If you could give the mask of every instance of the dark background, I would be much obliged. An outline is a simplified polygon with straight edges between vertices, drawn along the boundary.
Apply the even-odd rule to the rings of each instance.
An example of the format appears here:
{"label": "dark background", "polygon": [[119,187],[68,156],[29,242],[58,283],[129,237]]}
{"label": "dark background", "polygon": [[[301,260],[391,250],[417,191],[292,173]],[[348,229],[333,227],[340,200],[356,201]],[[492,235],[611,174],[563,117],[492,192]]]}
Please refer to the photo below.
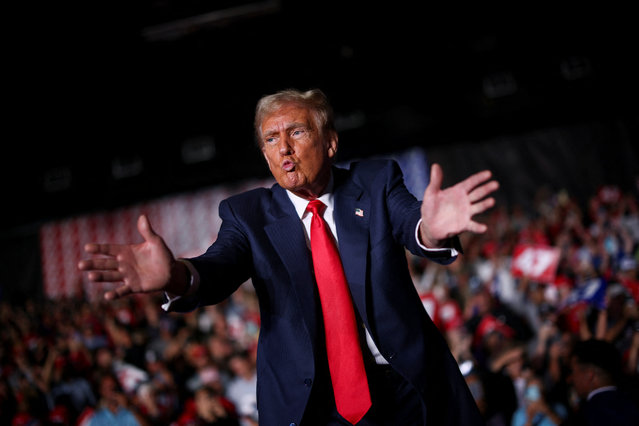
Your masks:
{"label": "dark background", "polygon": [[[209,185],[269,175],[253,139],[252,121],[255,102],[264,94],[288,87],[303,89],[318,87],[325,91],[335,107],[341,142],[339,155],[342,160],[394,152],[414,146],[438,150],[460,143],[475,144],[549,128],[595,123],[613,132],[614,139],[602,138],[601,150],[620,137],[631,146],[637,142],[637,27],[629,10],[580,4],[563,7],[519,4],[516,8],[457,5],[445,7],[419,3],[385,2],[203,1],[151,0],[144,1],[25,4],[6,16],[9,32],[5,80],[6,106],[2,180],[5,209],[0,231],[5,273],[17,263],[37,265],[37,230],[41,223]],[[629,187],[633,185],[624,173],[601,177]]]}
{"label": "dark background", "polygon": [[[257,175],[265,176],[267,171],[251,137],[254,102],[262,95],[285,87],[321,87],[330,96],[342,125],[341,159],[397,150],[417,144],[424,146],[485,139],[553,125],[613,117],[637,121],[637,26],[624,23],[632,15],[624,10],[578,7],[565,9],[521,6],[520,10],[456,7],[447,9],[401,3],[325,2],[312,6],[290,1],[146,1],[119,3],[106,2],[76,5],[49,3],[24,13],[12,34],[9,90],[9,127],[16,126],[5,138],[5,167],[10,171],[2,181],[11,194],[2,230],[81,212],[114,206],[170,192]],[[195,140],[213,141],[216,155],[211,160],[186,166],[181,156],[183,144]],[[139,173],[120,180],[113,178],[113,164],[136,166]],[[487,97],[488,84],[498,89],[505,82],[505,95]],[[584,75],[568,80],[561,71],[568,66]],[[510,93],[508,83],[514,81],[517,89]]]}

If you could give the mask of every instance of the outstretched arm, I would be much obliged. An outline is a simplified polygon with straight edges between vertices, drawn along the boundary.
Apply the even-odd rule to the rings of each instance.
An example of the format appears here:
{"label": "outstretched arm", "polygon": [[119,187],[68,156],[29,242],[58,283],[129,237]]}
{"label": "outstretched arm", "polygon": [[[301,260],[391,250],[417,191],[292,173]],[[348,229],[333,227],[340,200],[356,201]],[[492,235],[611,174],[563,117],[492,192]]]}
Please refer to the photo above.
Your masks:
{"label": "outstretched arm", "polygon": [[176,261],[172,253],[160,235],[155,233],[146,215],[140,215],[137,224],[138,230],[145,241],[138,244],[100,244],[92,243],[86,244],[84,248],[87,253],[92,254],[91,258],[80,261],[77,267],[82,271],[86,271],[89,280],[93,282],[110,282],[121,283],[119,287],[105,293],[105,299],[110,300],[135,293],[146,293],[158,291],[164,291],[177,295],[185,294],[189,285],[189,271],[183,263]]}
{"label": "outstretched arm", "polygon": [[486,170],[472,175],[464,180],[449,188],[441,189],[443,174],[441,167],[437,164],[432,164],[430,182],[424,193],[421,209],[420,237],[424,245],[431,248],[441,247],[445,240],[449,238],[467,231],[475,233],[482,233],[486,231],[486,225],[474,221],[472,217],[485,211],[494,205],[495,199],[487,196],[499,188],[498,181],[489,180],[492,176],[491,172]]}

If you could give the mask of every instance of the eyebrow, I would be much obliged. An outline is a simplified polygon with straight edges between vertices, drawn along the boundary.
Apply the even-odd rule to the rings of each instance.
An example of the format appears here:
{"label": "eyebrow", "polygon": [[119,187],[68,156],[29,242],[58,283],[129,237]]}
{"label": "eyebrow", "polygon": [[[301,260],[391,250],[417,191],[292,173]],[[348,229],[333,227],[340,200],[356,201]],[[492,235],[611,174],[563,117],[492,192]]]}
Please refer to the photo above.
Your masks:
{"label": "eyebrow", "polygon": [[[309,128],[309,127],[306,123],[298,122],[291,122],[293,123],[288,123],[285,128],[288,131],[295,128],[301,128],[299,127]],[[279,133],[279,130],[275,129],[267,129],[267,131],[263,133],[263,137],[268,137],[275,134]]]}

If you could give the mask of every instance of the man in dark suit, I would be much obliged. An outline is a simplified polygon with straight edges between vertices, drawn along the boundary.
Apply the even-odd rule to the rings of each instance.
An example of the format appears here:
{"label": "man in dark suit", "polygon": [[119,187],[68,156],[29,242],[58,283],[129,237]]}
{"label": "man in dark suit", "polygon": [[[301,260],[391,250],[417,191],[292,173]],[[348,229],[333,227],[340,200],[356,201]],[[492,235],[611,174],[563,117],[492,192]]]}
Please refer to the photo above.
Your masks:
{"label": "man in dark suit", "polygon": [[580,401],[580,406],[563,422],[561,426],[575,426],[579,425],[590,426],[600,425],[615,426],[639,425],[639,407],[626,391],[619,387],[623,373],[621,356],[613,344],[604,340],[591,339],[577,342],[572,350],[570,363],[571,369],[570,381]]}
{"label": "man in dark suit", "polygon": [[472,219],[495,204],[489,195],[499,186],[488,171],[478,173],[449,188],[441,190],[442,172],[438,165],[432,165],[430,183],[420,203],[406,189],[400,169],[393,161],[364,161],[352,164],[349,170],[336,168],[332,164],[337,152],[338,137],[333,125],[332,110],[323,92],[287,90],[261,98],[256,110],[255,129],[259,145],[277,183],[271,187],[252,190],[221,202],[219,209],[223,222],[216,241],[202,256],[176,260],[160,236],[155,233],[145,215],[137,223],[145,242],[135,245],[89,244],[84,248],[89,254],[106,255],[80,261],[79,266],[95,282],[122,282],[121,286],[105,294],[107,300],[138,292],[166,291],[168,300],[164,309],[186,311],[223,301],[250,277],[260,302],[261,324],[257,359],[259,420],[261,425],[330,425],[349,424],[336,408],[333,383],[339,378],[331,376],[327,352],[331,342],[323,321],[333,316],[333,308],[319,298],[310,243],[312,213],[305,211],[310,200],[322,200],[325,210],[321,214],[337,242],[352,304],[359,342],[371,404],[351,422],[361,425],[482,425],[482,418],[444,339],[426,313],[408,271],[405,249],[444,264],[452,262],[460,249],[457,237],[462,232],[484,233],[486,226]]}

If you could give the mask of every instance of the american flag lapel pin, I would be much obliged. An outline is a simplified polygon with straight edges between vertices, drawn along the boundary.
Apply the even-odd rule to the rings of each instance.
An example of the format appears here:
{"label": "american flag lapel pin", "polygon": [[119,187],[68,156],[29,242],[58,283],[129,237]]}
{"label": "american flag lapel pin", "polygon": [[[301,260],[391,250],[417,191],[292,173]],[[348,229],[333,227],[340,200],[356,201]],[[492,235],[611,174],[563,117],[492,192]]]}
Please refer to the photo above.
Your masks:
{"label": "american flag lapel pin", "polygon": [[356,208],[355,211],[355,215],[361,217],[365,216],[364,215],[364,213],[362,209],[358,208]]}

